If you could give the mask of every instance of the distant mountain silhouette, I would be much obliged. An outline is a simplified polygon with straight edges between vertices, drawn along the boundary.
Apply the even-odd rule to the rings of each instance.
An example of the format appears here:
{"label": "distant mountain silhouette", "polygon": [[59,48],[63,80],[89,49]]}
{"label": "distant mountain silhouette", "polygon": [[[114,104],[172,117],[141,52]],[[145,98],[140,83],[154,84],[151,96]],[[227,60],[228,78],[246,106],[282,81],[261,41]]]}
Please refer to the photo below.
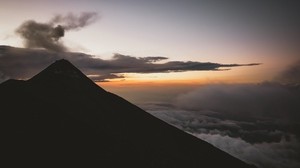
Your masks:
{"label": "distant mountain silhouette", "polygon": [[214,147],[208,143],[184,132],[154,117],[148,113],[118,96],[105,91],[88,78],[68,61],[60,59],[32,78],[26,81],[16,80],[9,80],[0,84],[1,120],[3,130],[1,135],[5,149],[2,152],[10,166],[21,165],[25,167],[31,166],[44,167],[93,167],[114,168],[121,167],[154,168],[173,168],[228,167],[247,168],[251,166]]}

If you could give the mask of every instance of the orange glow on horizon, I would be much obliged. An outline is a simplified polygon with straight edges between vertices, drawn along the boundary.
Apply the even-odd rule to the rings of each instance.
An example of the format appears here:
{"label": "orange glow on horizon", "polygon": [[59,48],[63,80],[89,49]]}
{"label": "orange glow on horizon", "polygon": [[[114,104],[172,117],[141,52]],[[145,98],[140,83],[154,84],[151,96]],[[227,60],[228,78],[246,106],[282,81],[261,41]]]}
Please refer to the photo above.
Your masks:
{"label": "orange glow on horizon", "polygon": [[187,85],[185,86],[192,85],[204,85],[209,84],[228,83],[226,84],[235,83],[255,83],[258,81],[254,81],[250,82],[247,80],[241,80],[243,79],[237,80],[227,79],[223,78],[223,79],[208,80],[194,79],[186,79],[178,80],[174,79],[162,80],[138,80],[126,80],[113,81],[105,82],[96,82],[97,85],[105,87],[121,87],[140,86],[145,86],[143,87],[152,86],[178,86]]}
{"label": "orange glow on horizon", "polygon": [[147,87],[148,86],[162,86],[197,85],[215,84],[224,83],[230,84],[235,83],[258,83],[269,79],[265,79],[266,74],[262,73],[255,73],[256,71],[261,72],[266,66],[261,65],[256,67],[239,67],[226,71],[205,71],[183,72],[166,73],[138,74],[133,73],[129,74],[123,74],[125,78],[119,79],[113,79],[108,82],[96,82],[99,86],[108,87],[114,87],[141,86]]}

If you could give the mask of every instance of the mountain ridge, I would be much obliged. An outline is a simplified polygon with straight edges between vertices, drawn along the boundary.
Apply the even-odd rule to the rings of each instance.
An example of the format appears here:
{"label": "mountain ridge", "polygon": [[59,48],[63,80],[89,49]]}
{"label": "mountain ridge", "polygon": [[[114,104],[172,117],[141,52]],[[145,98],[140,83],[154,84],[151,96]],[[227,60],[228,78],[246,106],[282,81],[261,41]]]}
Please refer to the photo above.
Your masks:
{"label": "mountain ridge", "polygon": [[132,167],[157,168],[162,167],[166,168],[187,167],[218,167],[222,166],[239,167],[253,167],[245,163],[203,141],[176,128],[160,120],[118,96],[105,91],[88,78],[67,60],[59,60],[52,64],[32,78],[26,81],[10,80],[0,84],[1,102],[1,111],[2,124],[6,125],[4,135],[10,140],[6,143],[15,154],[9,155],[12,160],[23,160],[29,164],[39,166],[47,166],[50,160],[54,163],[62,162],[71,165],[94,165],[108,167]]}

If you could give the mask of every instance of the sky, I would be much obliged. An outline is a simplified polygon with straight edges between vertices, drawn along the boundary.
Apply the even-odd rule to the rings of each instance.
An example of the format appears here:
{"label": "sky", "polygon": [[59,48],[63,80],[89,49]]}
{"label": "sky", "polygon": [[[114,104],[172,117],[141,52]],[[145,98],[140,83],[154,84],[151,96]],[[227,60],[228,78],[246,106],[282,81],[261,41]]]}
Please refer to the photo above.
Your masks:
{"label": "sky", "polygon": [[43,23],[47,22],[57,14],[65,15],[71,12],[77,14],[84,12],[93,12],[98,13],[98,20],[84,29],[66,32],[64,37],[60,39],[71,51],[82,52],[98,57],[108,59],[112,58],[113,54],[117,53],[139,57],[154,56],[163,56],[175,61],[188,61],[211,62],[224,64],[233,63],[241,64],[250,63],[263,63],[258,67],[235,68],[230,71],[216,72],[203,71],[199,72],[177,73],[172,75],[156,74],[147,75],[133,74],[127,75],[129,81],[138,80],[151,82],[156,81],[191,81],[199,83],[224,82],[257,82],[265,80],[272,80],[277,74],[298,58],[295,43],[297,39],[299,25],[297,17],[297,9],[295,2],[273,1],[259,2],[261,1],[241,2],[232,0],[226,1],[197,1],[193,0],[183,1],[170,1],[166,0],[160,1],[127,0],[123,1],[119,0],[81,1],[36,1],[32,0],[26,1],[5,1],[1,0],[0,18],[2,22],[0,36],[0,44],[18,47],[24,47],[23,40],[15,31],[25,20],[35,20]]}
{"label": "sky", "polygon": [[300,5],[298,1],[274,0],[253,0],[249,1],[235,0],[98,0],[28,0],[24,1],[10,0],[0,0],[0,83],[10,78],[28,79],[57,59],[68,59],[100,86],[127,99],[157,117],[249,163],[262,167],[295,168],[300,166],[299,156],[300,142],[299,128],[300,66],[299,46],[300,42]]}

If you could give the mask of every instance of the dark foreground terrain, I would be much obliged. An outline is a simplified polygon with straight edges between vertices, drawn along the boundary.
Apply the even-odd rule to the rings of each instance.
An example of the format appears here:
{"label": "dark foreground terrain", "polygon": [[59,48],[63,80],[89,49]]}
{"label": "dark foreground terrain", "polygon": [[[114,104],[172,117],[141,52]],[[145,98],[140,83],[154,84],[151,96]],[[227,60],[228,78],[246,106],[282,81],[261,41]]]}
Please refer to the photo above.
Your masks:
{"label": "dark foreground terrain", "polygon": [[28,166],[51,167],[101,167],[105,168],[114,167],[167,168],[175,168],[226,167],[230,168],[235,167],[245,168],[252,167],[203,141],[180,130],[156,118],[134,105],[119,97],[100,88],[83,74],[69,62],[65,60],[59,60],[32,78],[26,81],[14,80],[9,80],[0,84],[0,107],[1,115],[3,148],[2,153],[6,156],[2,159],[13,167],[17,165]]}

